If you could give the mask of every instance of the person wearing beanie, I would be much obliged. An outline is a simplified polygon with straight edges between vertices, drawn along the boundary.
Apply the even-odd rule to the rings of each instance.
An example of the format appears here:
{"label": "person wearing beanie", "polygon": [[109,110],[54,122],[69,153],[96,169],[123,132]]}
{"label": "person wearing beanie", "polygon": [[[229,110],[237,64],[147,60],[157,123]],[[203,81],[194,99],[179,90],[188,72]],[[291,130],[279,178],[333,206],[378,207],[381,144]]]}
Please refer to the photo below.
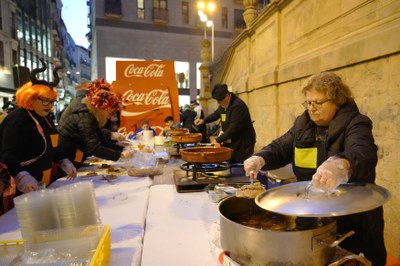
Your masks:
{"label": "person wearing beanie", "polygon": [[81,166],[88,156],[95,156],[103,159],[116,161],[122,158],[127,158],[133,155],[131,150],[126,150],[121,146],[112,141],[103,134],[102,129],[108,120],[113,116],[116,111],[120,109],[122,102],[121,96],[113,91],[112,86],[104,79],[98,79],[91,82],[85,90],[78,93],[78,95],[71,103],[64,112],[59,122],[58,129],[60,133],[60,145],[63,149],[68,151],[68,156],[74,163],[77,167]]}
{"label": "person wearing beanie", "polygon": [[233,163],[243,163],[244,160],[253,154],[256,140],[256,134],[253,125],[248,107],[238,96],[228,91],[228,88],[226,84],[216,84],[212,91],[212,97],[218,102],[219,106],[215,111],[207,116],[203,119],[196,119],[195,122],[196,127],[205,123],[209,123],[220,120],[221,126],[221,132],[217,138],[213,141],[221,144],[226,147],[230,147],[233,151],[230,162]]}

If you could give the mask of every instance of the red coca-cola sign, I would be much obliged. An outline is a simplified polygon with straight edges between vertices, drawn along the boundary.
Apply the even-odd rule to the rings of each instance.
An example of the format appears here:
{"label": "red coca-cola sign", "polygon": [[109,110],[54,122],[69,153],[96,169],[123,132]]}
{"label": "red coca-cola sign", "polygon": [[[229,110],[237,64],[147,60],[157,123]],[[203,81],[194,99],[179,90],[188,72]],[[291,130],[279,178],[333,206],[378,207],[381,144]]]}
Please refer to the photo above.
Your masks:
{"label": "red coca-cola sign", "polygon": [[144,120],[148,121],[151,126],[159,132],[164,125],[164,119],[168,116],[172,116],[179,122],[179,98],[178,85],[175,78],[174,61],[117,61],[116,69],[117,71],[116,80],[112,84],[116,91],[123,96],[123,108],[121,112],[121,124],[119,131],[128,135],[133,134],[136,129],[140,128],[141,122]]}

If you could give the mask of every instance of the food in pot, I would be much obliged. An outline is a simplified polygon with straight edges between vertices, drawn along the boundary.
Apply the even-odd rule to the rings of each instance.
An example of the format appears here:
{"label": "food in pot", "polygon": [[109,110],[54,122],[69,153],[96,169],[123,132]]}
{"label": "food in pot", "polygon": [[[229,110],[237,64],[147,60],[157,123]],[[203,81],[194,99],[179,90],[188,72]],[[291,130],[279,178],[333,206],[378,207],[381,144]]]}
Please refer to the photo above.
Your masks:
{"label": "food in pot", "polygon": [[252,202],[248,211],[244,212],[240,212],[228,217],[233,221],[242,225],[258,229],[268,230],[275,231],[299,231],[308,230],[312,229],[319,228],[328,224],[332,221],[328,219],[318,218],[300,217],[283,215],[276,213],[267,211],[262,209]]}
{"label": "food in pot", "polygon": [[257,197],[260,194],[264,192],[265,192],[265,187],[261,185],[244,185],[236,191],[236,196],[242,198],[246,198],[253,199]]}

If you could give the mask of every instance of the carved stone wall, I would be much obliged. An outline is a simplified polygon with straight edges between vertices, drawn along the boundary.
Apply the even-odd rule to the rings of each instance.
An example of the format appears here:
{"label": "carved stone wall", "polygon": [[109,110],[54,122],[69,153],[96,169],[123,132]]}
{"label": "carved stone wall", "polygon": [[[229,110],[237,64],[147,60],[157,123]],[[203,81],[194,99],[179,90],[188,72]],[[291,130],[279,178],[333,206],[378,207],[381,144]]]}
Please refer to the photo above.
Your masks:
{"label": "carved stone wall", "polygon": [[[400,0],[273,0],[267,8],[260,13],[246,30],[233,42],[229,59],[224,68],[221,82],[227,83],[249,106],[257,134],[256,150],[261,148],[288,130],[297,116],[304,110],[300,103],[304,100],[300,92],[302,85],[307,77],[314,73],[322,71],[336,71],[351,88],[361,112],[369,116],[374,123],[373,133],[379,149],[379,160],[377,168],[377,183],[389,189],[392,195],[391,199],[385,206],[385,238],[388,254],[400,259],[400,211],[400,170],[398,166],[400,155],[400,79]],[[215,107],[215,103],[211,99],[208,110],[210,113]]]}

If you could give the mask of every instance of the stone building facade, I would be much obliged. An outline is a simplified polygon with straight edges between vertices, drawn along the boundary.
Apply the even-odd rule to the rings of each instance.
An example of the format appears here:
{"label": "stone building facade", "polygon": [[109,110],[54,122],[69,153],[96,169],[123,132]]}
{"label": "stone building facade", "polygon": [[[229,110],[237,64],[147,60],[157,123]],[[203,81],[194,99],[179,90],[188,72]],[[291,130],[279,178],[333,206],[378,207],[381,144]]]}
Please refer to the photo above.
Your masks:
{"label": "stone building facade", "polygon": [[[203,60],[201,53],[203,40],[208,39],[208,49],[211,49],[212,28],[205,28],[198,15],[197,0],[178,1],[172,0],[165,0],[155,1],[151,0],[133,1],[109,0],[90,0],[88,3],[90,10],[89,18],[91,30],[89,36],[91,43],[92,78],[105,77],[111,82],[116,77],[109,73],[115,72],[115,60],[170,60],[183,63],[187,67],[182,72],[176,69],[176,74],[185,73],[185,79],[180,88],[180,95],[190,95],[190,99],[196,98],[200,86],[198,70]],[[242,1],[224,0],[217,1],[202,1],[206,3],[215,2],[215,11],[207,13],[214,24],[214,48],[215,58],[220,57],[233,40],[245,27],[242,14],[244,9]]]}
{"label": "stone building facade", "polygon": [[[374,124],[373,132],[378,148],[377,184],[387,188],[391,193],[391,200],[384,205],[385,219],[385,239],[388,253],[395,258],[400,258],[400,213],[397,211],[400,207],[400,171],[398,165],[400,138],[398,134],[400,127],[400,76],[399,72],[400,58],[400,1],[394,0],[273,0],[264,11],[249,20],[247,29],[236,38],[231,46],[226,60],[217,64],[214,68],[221,71],[212,74],[216,77],[213,81],[226,83],[248,104],[257,134],[256,150],[261,148],[289,129],[297,116],[305,109],[299,104],[305,100],[300,91],[306,79],[314,73],[324,71],[336,71],[352,89],[361,112],[370,117]],[[206,108],[209,113],[214,109],[217,103],[210,99]]]}

